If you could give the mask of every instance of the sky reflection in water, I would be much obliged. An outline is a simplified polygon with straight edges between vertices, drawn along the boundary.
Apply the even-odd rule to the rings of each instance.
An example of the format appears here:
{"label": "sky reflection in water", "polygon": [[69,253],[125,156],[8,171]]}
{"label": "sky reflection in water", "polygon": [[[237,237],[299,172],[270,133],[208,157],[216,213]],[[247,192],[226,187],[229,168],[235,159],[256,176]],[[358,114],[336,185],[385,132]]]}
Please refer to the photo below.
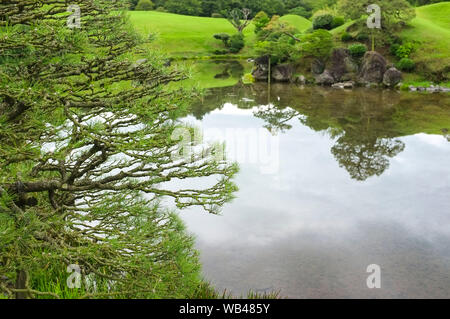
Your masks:
{"label": "sky reflection in water", "polygon": [[[447,98],[416,95],[385,96],[380,91],[364,91],[353,93],[280,86],[275,88],[271,98],[284,114],[295,109],[295,116],[286,122],[289,128],[276,130],[279,147],[279,168],[275,174],[262,174],[257,163],[242,163],[236,182],[240,189],[235,200],[224,207],[222,216],[210,216],[193,208],[181,214],[189,229],[196,237],[197,247],[200,251],[205,277],[220,289],[231,290],[235,295],[244,294],[249,290],[263,291],[280,290],[282,296],[293,298],[450,298],[450,142],[435,129],[443,122],[450,128],[450,108]],[[273,126],[272,118],[256,117],[260,98],[266,98],[266,93],[254,89],[227,88],[214,90],[200,105],[194,106],[194,115],[185,120],[205,129],[212,128],[224,131],[228,128],[258,128]],[[354,152],[379,152],[374,143],[384,138],[395,151],[382,146],[381,155],[368,158],[370,168],[355,172],[355,165],[348,161],[348,154]],[[372,263],[382,267],[382,289],[368,289],[366,285],[366,267]],[[434,107],[437,113],[449,116],[421,126],[421,114]],[[409,118],[408,111],[402,120],[392,123],[393,114],[409,108],[416,110]],[[409,123],[407,130],[401,125],[402,121]],[[348,94],[354,94],[357,98],[348,100]],[[345,146],[333,153],[339,143]],[[374,101],[381,101],[384,106],[377,106]],[[322,123],[331,123],[330,128]]]}

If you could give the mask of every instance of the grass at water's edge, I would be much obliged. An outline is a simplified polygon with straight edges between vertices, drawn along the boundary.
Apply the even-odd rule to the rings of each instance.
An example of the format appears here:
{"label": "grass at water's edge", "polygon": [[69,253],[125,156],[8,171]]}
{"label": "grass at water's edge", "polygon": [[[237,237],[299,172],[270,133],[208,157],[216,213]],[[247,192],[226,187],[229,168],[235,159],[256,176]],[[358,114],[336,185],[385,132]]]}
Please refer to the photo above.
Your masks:
{"label": "grass at water's edge", "polygon": [[191,299],[281,299],[280,292],[276,291],[263,293],[257,293],[253,291],[249,291],[246,296],[233,296],[233,294],[225,290],[221,293],[214,289],[210,283],[204,282],[199,288],[198,293]]}

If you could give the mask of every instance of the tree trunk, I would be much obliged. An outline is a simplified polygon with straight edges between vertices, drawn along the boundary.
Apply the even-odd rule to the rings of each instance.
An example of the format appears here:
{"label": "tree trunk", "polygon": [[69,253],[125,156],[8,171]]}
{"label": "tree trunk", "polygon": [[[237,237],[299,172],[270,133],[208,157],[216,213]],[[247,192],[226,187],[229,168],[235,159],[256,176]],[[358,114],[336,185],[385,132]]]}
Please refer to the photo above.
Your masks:
{"label": "tree trunk", "polygon": [[[15,284],[15,288],[18,289],[26,289],[27,281],[27,273],[23,270],[18,270]],[[16,292],[15,297],[17,299],[27,299],[29,298],[29,294],[26,292]]]}

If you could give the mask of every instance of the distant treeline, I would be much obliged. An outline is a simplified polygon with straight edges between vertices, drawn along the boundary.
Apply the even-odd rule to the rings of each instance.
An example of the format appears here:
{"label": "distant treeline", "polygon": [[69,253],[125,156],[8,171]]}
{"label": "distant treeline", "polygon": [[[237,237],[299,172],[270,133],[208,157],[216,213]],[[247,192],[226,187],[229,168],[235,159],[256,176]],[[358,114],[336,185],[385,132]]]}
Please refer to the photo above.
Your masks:
{"label": "distant treeline", "polygon": [[[209,17],[219,17],[222,12],[231,10],[235,8],[247,8],[252,10],[253,16],[262,10],[271,16],[276,15],[283,15],[291,13],[303,16],[309,18],[312,14],[316,10],[335,5],[339,0],[131,0],[131,9],[134,10],[139,2],[145,2],[147,6],[139,6],[142,8],[169,12],[178,14]],[[408,0],[413,6],[419,6],[444,1],[436,0]],[[150,8],[148,5],[150,2]]]}
{"label": "distant treeline", "polygon": [[[262,10],[269,15],[283,15],[288,13],[292,10],[298,8],[302,8],[306,13],[310,13],[316,9],[326,6],[330,6],[336,3],[338,0],[151,0],[155,9],[161,10],[163,9],[168,12],[180,14],[189,15],[209,17],[219,15],[224,11],[230,11],[235,8],[247,8],[252,10],[253,15],[255,15]],[[132,4],[132,9],[134,9],[140,0],[131,0]]]}

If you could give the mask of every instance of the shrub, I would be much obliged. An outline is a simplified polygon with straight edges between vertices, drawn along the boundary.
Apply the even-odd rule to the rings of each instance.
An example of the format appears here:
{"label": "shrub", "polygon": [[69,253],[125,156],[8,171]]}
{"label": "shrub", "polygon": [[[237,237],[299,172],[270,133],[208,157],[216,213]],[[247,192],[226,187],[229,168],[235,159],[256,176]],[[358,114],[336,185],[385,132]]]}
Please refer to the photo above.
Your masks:
{"label": "shrub", "polygon": [[216,55],[225,55],[229,53],[229,50],[225,49],[217,49],[219,50],[215,50],[214,53]]}
{"label": "shrub", "polygon": [[408,71],[406,72],[413,71],[415,68],[415,62],[412,60],[408,58],[402,58],[396,65],[397,68],[402,71]]}
{"label": "shrub", "polygon": [[254,26],[255,24],[255,28],[254,32],[256,33],[259,33],[263,28],[267,27],[267,26],[271,20],[267,14],[263,11],[261,11],[254,17],[253,22]]}
{"label": "shrub", "polygon": [[362,41],[360,42],[367,41],[369,39],[369,35],[366,33],[362,32],[358,34],[355,39],[358,41]]}
{"label": "shrub", "polygon": [[230,37],[229,42],[229,49],[231,53],[237,53],[243,49],[245,45],[245,42],[244,37],[242,34],[238,33]]}
{"label": "shrub", "polygon": [[299,6],[301,7],[297,7],[290,10],[289,13],[290,14],[301,16],[306,18],[309,19],[312,15],[311,11],[309,11],[303,7]]}
{"label": "shrub", "polygon": [[390,54],[394,56],[397,56],[397,51],[400,46],[400,44],[392,44],[390,47]]}
{"label": "shrub", "polygon": [[250,84],[255,82],[255,79],[251,73],[246,73],[242,78],[242,82],[245,84]]}
{"label": "shrub", "polygon": [[218,40],[222,41],[225,46],[228,47],[229,45],[230,35],[226,33],[222,33],[218,34],[214,34],[213,37]]}
{"label": "shrub", "polygon": [[139,0],[139,1],[135,9],[137,11],[148,11],[153,10],[154,6],[154,4],[149,0]]}
{"label": "shrub", "polygon": [[348,42],[353,40],[353,38],[351,34],[347,32],[344,32],[341,37],[341,40],[344,42]]}
{"label": "shrub", "polygon": [[411,54],[414,50],[414,44],[409,42],[402,45],[398,45],[396,46],[395,55],[396,56],[400,59],[407,58],[409,58]]}
{"label": "shrub", "polygon": [[223,18],[223,16],[219,13],[212,13],[211,17],[214,18]]}
{"label": "shrub", "polygon": [[331,27],[333,29],[338,27],[344,24],[345,23],[345,19],[342,17],[334,17],[332,22]]}
{"label": "shrub", "polygon": [[321,15],[314,18],[313,23],[313,30],[322,29],[330,30],[332,27],[333,19],[334,19],[332,15],[328,14],[323,14],[325,15]]}
{"label": "shrub", "polygon": [[357,44],[350,45],[348,49],[349,49],[350,53],[353,57],[362,57],[367,51],[367,47],[363,44],[359,44],[361,43]]}

